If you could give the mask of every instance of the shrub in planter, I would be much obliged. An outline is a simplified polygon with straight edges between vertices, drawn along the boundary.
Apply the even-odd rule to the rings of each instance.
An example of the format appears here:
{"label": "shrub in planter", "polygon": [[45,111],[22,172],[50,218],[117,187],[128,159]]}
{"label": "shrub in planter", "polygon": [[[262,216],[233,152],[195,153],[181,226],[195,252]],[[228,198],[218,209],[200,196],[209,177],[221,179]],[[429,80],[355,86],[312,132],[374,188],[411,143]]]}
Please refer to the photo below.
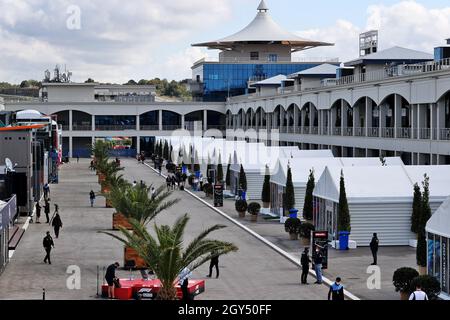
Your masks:
{"label": "shrub in planter", "polygon": [[431,300],[436,300],[441,291],[441,287],[439,282],[435,277],[428,275],[422,275],[417,277],[412,280],[411,285],[410,291],[412,292],[415,291],[417,285],[420,285],[422,289],[427,295],[430,301]]}
{"label": "shrub in planter", "polygon": [[415,269],[408,267],[398,268],[394,273],[393,278],[393,284],[397,292],[400,292],[402,301],[403,300],[407,300],[411,291],[411,284],[413,280],[419,276],[419,273]]}
{"label": "shrub in planter", "polygon": [[285,231],[290,234],[291,241],[292,240],[297,240],[300,230],[301,223],[300,219],[296,218],[288,218],[285,223]]}
{"label": "shrub in planter", "polygon": [[245,217],[245,212],[247,211],[248,207],[247,202],[244,200],[237,200],[235,203],[235,208],[238,213],[239,211],[239,216],[241,217]]}
{"label": "shrub in planter", "polygon": [[261,208],[261,205],[259,203],[253,202],[248,205],[248,211],[251,216],[252,220],[256,222],[257,220],[257,218]]}
{"label": "shrub in planter", "polygon": [[314,230],[315,232],[315,227],[313,224],[305,222],[300,225],[299,233],[301,238],[305,240],[308,244],[311,238],[311,234]]}

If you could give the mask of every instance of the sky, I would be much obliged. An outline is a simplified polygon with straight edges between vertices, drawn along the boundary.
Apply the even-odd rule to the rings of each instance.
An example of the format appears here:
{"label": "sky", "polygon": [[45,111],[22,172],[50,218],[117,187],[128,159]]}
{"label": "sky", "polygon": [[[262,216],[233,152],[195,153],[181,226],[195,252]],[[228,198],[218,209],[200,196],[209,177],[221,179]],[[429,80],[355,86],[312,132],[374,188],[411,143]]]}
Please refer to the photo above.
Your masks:
{"label": "sky", "polygon": [[[45,69],[53,70],[57,63],[73,72],[72,81],[79,82],[92,78],[100,82],[124,83],[131,79],[151,79],[156,77],[178,80],[191,78],[191,65],[200,58],[217,58],[218,51],[194,47],[190,44],[219,39],[241,30],[254,18],[260,0],[126,0],[0,0],[0,80],[18,84],[25,79],[43,80]],[[334,47],[318,48],[295,54],[304,57],[322,57],[339,58],[342,62],[358,57],[358,34],[367,30],[378,29],[380,50],[396,45],[432,53],[434,47],[445,44],[444,39],[450,38],[450,0],[343,0],[339,1],[325,0],[306,1],[298,0],[265,0],[275,21],[287,30],[305,38],[335,43]]]}

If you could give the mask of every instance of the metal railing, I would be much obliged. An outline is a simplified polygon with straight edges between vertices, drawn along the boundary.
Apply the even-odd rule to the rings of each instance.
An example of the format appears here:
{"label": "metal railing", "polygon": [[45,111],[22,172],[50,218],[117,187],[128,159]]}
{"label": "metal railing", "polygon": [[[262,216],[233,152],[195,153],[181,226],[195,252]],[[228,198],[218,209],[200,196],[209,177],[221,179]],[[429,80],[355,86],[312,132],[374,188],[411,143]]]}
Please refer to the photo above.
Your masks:
{"label": "metal railing", "polygon": [[334,127],[332,130],[332,135],[335,136],[341,136],[342,134],[342,128],[340,127]]}
{"label": "metal railing", "polygon": [[440,132],[440,140],[450,140],[450,129],[446,128],[447,129],[441,129]]}
{"label": "metal railing", "polygon": [[172,131],[176,130],[181,129],[181,124],[179,125],[163,125],[162,128],[163,131]]}
{"label": "metal railing", "polygon": [[354,128],[354,136],[361,137],[367,136],[366,135],[366,128],[356,127],[358,128]]}
{"label": "metal railing", "polygon": [[95,130],[100,131],[119,131],[132,130],[136,130],[136,125],[96,125],[95,128]]}
{"label": "metal railing", "polygon": [[145,131],[159,131],[159,125],[140,125],[140,130]]}
{"label": "metal railing", "polygon": [[72,126],[72,130],[75,131],[92,131],[92,124],[87,125],[83,125],[73,124]]}
{"label": "metal railing", "polygon": [[302,129],[303,134],[310,135],[308,134],[312,134],[311,133],[310,127],[306,126],[308,127],[303,127],[303,131]]}
{"label": "metal railing", "polygon": [[368,128],[368,137],[379,137],[379,128],[377,127],[372,127]]}
{"label": "metal railing", "polygon": [[347,128],[343,128],[343,135],[346,136],[353,136],[353,128],[351,127],[345,127]]}
{"label": "metal railing", "polygon": [[419,131],[419,139],[427,140],[431,139],[431,129],[427,128],[420,128]]}
{"label": "metal railing", "polygon": [[316,135],[320,134],[319,133],[319,127],[311,127],[311,134]]}
{"label": "metal railing", "polygon": [[384,138],[393,138],[395,137],[394,132],[395,134],[395,128],[391,127],[386,127],[388,128],[381,128],[381,137]]}
{"label": "metal railing", "polygon": [[411,128],[397,128],[397,138],[400,139],[408,139],[412,138],[412,136],[411,132],[412,132]]}
{"label": "metal railing", "polygon": [[450,58],[441,60],[414,64],[405,64],[387,68],[380,70],[342,77],[338,79],[324,79],[322,82],[322,86],[339,86],[372,81],[379,81],[392,78],[403,77],[425,73],[445,70],[450,69]]}

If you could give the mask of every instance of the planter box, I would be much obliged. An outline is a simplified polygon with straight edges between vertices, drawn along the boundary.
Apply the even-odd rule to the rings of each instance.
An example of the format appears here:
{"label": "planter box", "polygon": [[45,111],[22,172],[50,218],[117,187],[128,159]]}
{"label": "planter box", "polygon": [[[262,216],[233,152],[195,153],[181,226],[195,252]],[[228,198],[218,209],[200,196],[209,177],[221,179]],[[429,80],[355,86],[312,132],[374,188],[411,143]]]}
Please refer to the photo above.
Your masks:
{"label": "planter box", "polygon": [[241,218],[245,218],[245,212],[237,212],[239,213],[239,217]]}
{"label": "planter box", "polygon": [[258,215],[250,215],[252,223],[253,222],[257,222],[258,220]]}
{"label": "planter box", "polygon": [[[348,248],[351,249],[357,249],[357,245],[356,241],[350,240],[349,239]],[[332,247],[337,250],[339,250],[340,246],[339,248],[339,240],[335,240],[331,242]]]}
{"label": "planter box", "polygon": [[122,227],[127,229],[128,230],[133,230],[132,226],[131,225],[128,221],[128,220],[123,214],[119,213],[114,213],[113,216],[113,230],[119,230],[119,227]]}
{"label": "planter box", "polygon": [[410,239],[409,242],[409,246],[415,248],[417,248],[417,241],[418,243],[417,239]]}
{"label": "planter box", "polygon": [[110,200],[106,199],[105,202],[105,207],[108,208],[112,208],[112,205]]}
{"label": "planter box", "polygon": [[309,247],[310,245],[310,239],[308,239],[300,237],[299,241],[301,246],[305,247]]}
{"label": "planter box", "polygon": [[125,247],[124,250],[124,266],[126,266],[128,261],[129,261],[133,260],[135,264],[134,269],[148,269],[148,267],[144,260],[139,256],[135,250],[129,247]]}
{"label": "planter box", "polygon": [[266,209],[269,209],[270,207],[270,202],[263,202],[263,206],[262,207]]}
{"label": "planter box", "polygon": [[290,232],[289,237],[290,235],[290,240],[298,240],[298,234],[294,234],[296,233],[292,234]]}

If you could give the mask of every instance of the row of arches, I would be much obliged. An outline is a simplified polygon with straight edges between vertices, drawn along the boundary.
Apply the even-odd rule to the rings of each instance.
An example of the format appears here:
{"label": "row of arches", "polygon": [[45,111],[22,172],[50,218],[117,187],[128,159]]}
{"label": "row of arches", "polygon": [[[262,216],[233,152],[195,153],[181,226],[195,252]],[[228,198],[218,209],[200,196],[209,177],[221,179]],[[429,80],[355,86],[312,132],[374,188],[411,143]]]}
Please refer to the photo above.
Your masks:
{"label": "row of arches", "polygon": [[[364,135],[389,137],[400,136],[404,138],[411,138],[413,126],[417,128],[423,128],[426,135],[432,134],[425,131],[438,126],[436,118],[440,118],[439,128],[450,128],[450,90],[434,106],[429,104],[421,105],[419,109],[411,104],[404,96],[397,94],[388,95],[379,105],[371,97],[363,97],[359,99],[352,105],[346,99],[337,99],[328,110],[319,110],[313,102],[307,102],[301,107],[292,102],[286,109],[283,105],[277,105],[272,112],[266,112],[262,107],[258,107],[256,111],[252,108],[246,110],[242,107],[237,114],[233,114],[231,110],[227,110],[227,129],[262,129],[266,128],[279,129],[284,133],[311,133],[311,129],[317,133],[321,132],[333,135],[355,135],[360,136]],[[440,109],[435,108],[439,103]]]}

